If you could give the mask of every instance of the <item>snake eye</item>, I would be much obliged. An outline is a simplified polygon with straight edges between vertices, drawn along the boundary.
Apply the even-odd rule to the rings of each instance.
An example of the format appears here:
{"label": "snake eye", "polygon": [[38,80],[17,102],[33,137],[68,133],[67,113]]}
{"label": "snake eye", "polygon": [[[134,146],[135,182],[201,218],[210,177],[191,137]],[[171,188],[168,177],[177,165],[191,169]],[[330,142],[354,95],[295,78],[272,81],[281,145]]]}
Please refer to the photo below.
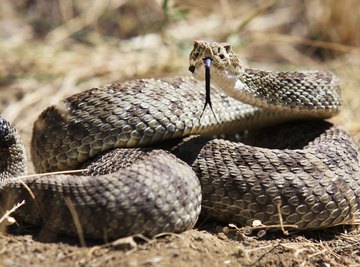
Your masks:
{"label": "snake eye", "polygon": [[196,66],[193,65],[189,66],[188,70],[192,73],[194,73],[195,69],[195,67]]}
{"label": "snake eye", "polygon": [[224,45],[224,47],[227,53],[230,53],[231,47],[229,44],[225,44],[227,45]]}

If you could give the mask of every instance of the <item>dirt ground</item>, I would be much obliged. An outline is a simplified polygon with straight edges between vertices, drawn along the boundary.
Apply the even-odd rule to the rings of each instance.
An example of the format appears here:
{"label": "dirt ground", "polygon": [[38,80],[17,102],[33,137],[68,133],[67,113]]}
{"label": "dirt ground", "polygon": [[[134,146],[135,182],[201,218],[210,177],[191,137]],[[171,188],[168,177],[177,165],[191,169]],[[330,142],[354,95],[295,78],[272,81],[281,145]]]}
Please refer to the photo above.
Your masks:
{"label": "dirt ground", "polygon": [[[187,58],[194,40],[203,39],[229,42],[248,65],[272,70],[323,69],[333,71],[342,83],[344,107],[341,114],[330,120],[351,133],[360,145],[360,45],[360,2],[329,0],[325,6],[321,0],[307,1],[240,1],[220,0],[213,6],[206,1],[155,1],[92,0],[91,5],[78,1],[13,1],[7,0],[0,3],[0,9],[7,12],[0,13],[0,114],[15,124],[28,149],[30,141],[33,122],[44,108],[73,93],[112,82],[142,77],[189,75]],[[260,237],[255,233],[243,233],[245,229],[201,221],[196,228],[181,234],[169,234],[150,240],[138,237],[119,240],[109,244],[86,243],[87,247],[81,247],[76,239],[66,239],[62,237],[49,243],[40,241],[36,231],[33,235],[17,233],[17,229],[0,233],[0,266],[325,266],[360,266],[360,231],[355,228],[345,227],[288,235],[268,233]],[[29,154],[29,174],[33,173],[31,159]]]}
{"label": "dirt ground", "polygon": [[343,229],[333,229],[298,235],[286,236],[269,234],[264,238],[259,238],[255,235],[248,236],[234,230],[226,234],[220,225],[211,230],[191,230],[178,235],[173,234],[146,241],[136,238],[137,244],[132,240],[119,240],[111,244],[101,245],[93,245],[83,248],[65,243],[43,243],[35,241],[30,235],[21,236],[5,235],[0,236],[0,266],[113,266],[258,266],[360,266],[360,255],[359,232],[354,230],[348,233]]}

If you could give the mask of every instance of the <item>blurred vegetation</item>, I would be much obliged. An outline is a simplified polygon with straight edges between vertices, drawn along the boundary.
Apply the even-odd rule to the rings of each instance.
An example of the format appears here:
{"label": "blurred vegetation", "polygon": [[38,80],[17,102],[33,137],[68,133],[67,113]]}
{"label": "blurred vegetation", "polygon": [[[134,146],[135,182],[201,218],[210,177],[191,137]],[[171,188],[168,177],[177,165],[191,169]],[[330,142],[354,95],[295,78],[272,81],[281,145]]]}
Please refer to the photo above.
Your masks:
{"label": "blurred vegetation", "polygon": [[359,88],[360,66],[360,0],[296,0],[292,1],[280,0],[256,0],[252,1],[238,0],[197,1],[147,0],[91,0],[87,1],[73,0],[2,0],[0,4],[0,76],[0,105],[2,114],[15,123],[25,137],[31,134],[32,123],[42,109],[62,98],[79,91],[111,82],[140,77],[188,75],[187,60],[193,40],[200,39],[229,42],[243,59],[251,65],[267,69],[328,69],[336,73],[343,82],[345,111],[333,121],[342,125],[349,130],[360,140],[360,124],[357,115],[360,111]]}

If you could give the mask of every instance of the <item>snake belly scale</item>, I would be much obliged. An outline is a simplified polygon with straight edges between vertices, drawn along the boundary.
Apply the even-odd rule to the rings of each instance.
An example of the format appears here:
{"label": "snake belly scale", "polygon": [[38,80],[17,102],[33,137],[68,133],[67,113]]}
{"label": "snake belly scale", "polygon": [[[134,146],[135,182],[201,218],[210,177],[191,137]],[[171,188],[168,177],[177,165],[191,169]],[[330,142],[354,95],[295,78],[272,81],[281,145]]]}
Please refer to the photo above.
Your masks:
{"label": "snake belly scale", "polygon": [[[250,226],[255,219],[266,225],[279,224],[281,214],[283,224],[292,224],[299,230],[316,229],[357,222],[359,218],[360,192],[360,155],[358,146],[346,132],[320,119],[328,118],[338,113],[341,107],[340,90],[336,77],[330,73],[317,71],[289,72],[266,72],[245,67],[227,44],[198,41],[190,55],[190,69],[196,79],[204,80],[204,59],[211,58],[211,82],[218,87],[211,87],[212,104],[219,123],[208,110],[200,120],[204,99],[204,82],[188,77],[179,77],[163,79],[143,79],[91,89],[72,96],[45,110],[34,124],[31,153],[36,172],[46,172],[87,168],[82,175],[50,175],[17,179],[25,172],[25,154],[17,133],[7,121],[1,119],[2,139],[0,143],[3,158],[0,180],[0,212],[10,208],[24,198],[27,203],[13,214],[19,222],[43,225],[57,232],[76,236],[77,231],[65,199],[70,200],[78,216],[85,237],[107,240],[134,234],[143,234],[150,237],[162,232],[181,232],[194,226],[200,212],[224,222]],[[295,120],[301,121],[273,127],[270,136],[277,131],[280,137],[271,144],[262,145],[262,137],[253,145],[210,137],[215,134],[229,134]],[[35,196],[34,201],[22,183],[29,187]],[[193,134],[198,136],[178,141],[173,141]]]}

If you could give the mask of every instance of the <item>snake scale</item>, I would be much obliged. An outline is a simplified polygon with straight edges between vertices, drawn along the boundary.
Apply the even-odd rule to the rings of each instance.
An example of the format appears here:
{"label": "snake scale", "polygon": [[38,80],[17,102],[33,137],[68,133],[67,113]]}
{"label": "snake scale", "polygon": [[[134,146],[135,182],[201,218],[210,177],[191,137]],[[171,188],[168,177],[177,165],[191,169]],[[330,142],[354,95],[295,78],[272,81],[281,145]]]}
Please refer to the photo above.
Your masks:
{"label": "snake scale", "polygon": [[[190,55],[190,70],[195,78],[181,77],[158,79],[144,79],[113,84],[76,94],[45,110],[34,124],[31,146],[31,156],[37,172],[48,172],[86,168],[81,174],[51,174],[18,178],[26,173],[25,150],[15,129],[5,120],[1,118],[0,209],[2,213],[21,200],[27,202],[13,214],[19,223],[40,225],[58,233],[77,235],[79,231],[74,221],[78,221],[84,237],[107,240],[138,233],[150,237],[163,232],[182,232],[194,226],[200,213],[224,222],[247,226],[259,219],[263,225],[293,225],[296,230],[317,229],[356,222],[359,218],[360,192],[360,157],[359,148],[347,133],[323,120],[338,113],[341,106],[339,83],[332,73],[318,71],[268,72],[245,67],[228,44],[211,42],[197,41]],[[210,59],[211,65],[211,96],[213,110],[217,118],[207,108],[200,119],[204,98],[204,59]],[[244,131],[248,144],[212,137],[224,134],[230,135]],[[265,127],[260,132],[251,129]],[[24,184],[32,191],[33,199]]]}

